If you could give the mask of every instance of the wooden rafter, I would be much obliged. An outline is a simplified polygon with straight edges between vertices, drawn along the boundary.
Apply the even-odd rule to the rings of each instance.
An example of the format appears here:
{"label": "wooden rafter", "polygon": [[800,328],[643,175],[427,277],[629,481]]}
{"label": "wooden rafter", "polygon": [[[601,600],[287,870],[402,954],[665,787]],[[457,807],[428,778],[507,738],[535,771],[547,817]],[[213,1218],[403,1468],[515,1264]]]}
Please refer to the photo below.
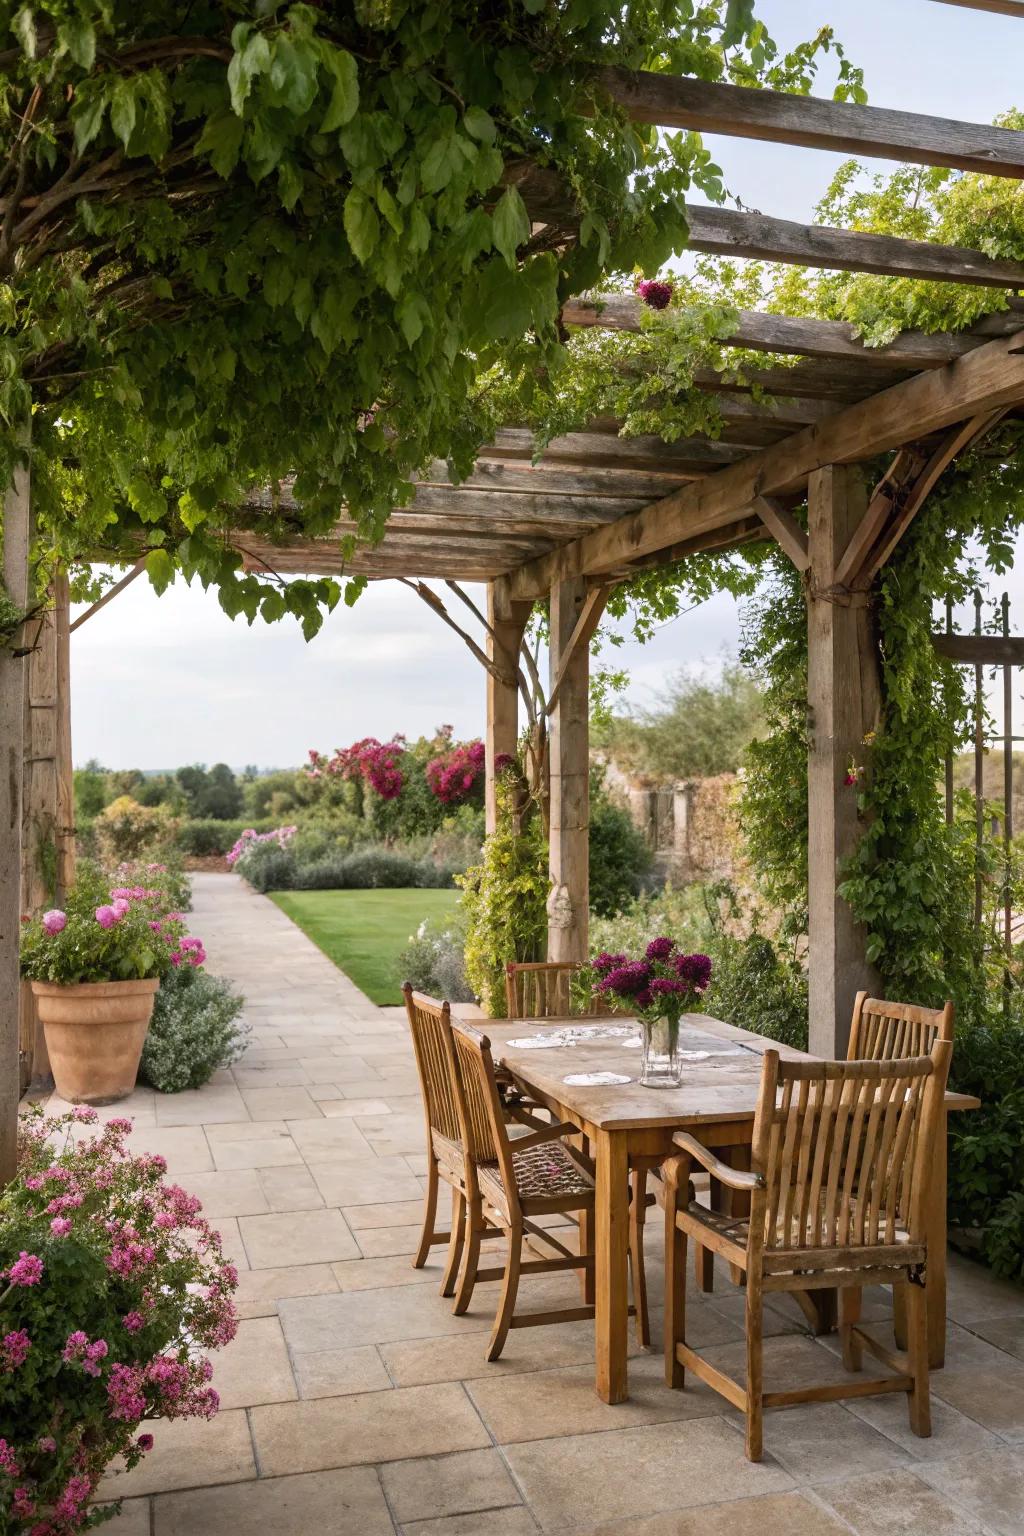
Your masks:
{"label": "wooden rafter", "polygon": [[936,242],[908,239],[774,218],[754,211],[688,205],[689,247],[702,253],[763,260],[841,270],[1014,289],[1024,288],[1024,263],[993,258],[971,248],[945,246]]}
{"label": "wooden rafter", "polygon": [[1018,19],[1024,19],[1024,0],[940,0],[941,3],[1014,17]]}
{"label": "wooden rafter", "polygon": [[601,70],[598,78],[614,99],[638,122],[896,160],[914,164],[933,165],[1018,179],[1024,176],[1024,132],[901,111],[667,75],[609,67]]}
{"label": "wooden rafter", "polygon": [[[833,361],[853,361],[865,368],[881,370],[919,370],[939,368],[977,348],[994,336],[1011,334],[1024,328],[1024,315],[1014,311],[987,316],[974,330],[957,333],[904,331],[885,346],[867,347],[849,323],[745,311],[739,313],[735,324],[721,340],[723,345],[788,355],[796,355]],[[565,305],[561,316],[567,325],[633,332],[641,330],[642,305],[633,295],[612,295],[591,300],[572,300]]]}
{"label": "wooden rafter", "polygon": [[640,512],[629,515],[514,573],[513,589],[518,598],[546,591],[557,569],[593,576],[747,516],[757,495],[778,495],[804,486],[810,473],[824,465],[854,462],[928,435],[972,415],[1024,401],[1024,353],[1013,337],[987,343],[943,369],[923,373],[856,404],[734,465],[680,490]]}
{"label": "wooden rafter", "polygon": [[956,662],[974,665],[1024,665],[1024,638],[998,635],[966,635],[934,633],[931,638],[933,648],[936,653]]}

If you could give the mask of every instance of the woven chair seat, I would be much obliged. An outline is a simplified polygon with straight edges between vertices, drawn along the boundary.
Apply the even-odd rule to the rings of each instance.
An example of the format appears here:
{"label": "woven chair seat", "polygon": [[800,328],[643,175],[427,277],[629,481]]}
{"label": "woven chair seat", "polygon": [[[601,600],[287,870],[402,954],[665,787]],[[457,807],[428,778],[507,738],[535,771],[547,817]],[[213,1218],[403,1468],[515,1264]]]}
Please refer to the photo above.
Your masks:
{"label": "woven chair seat", "polygon": [[[593,1179],[577,1164],[561,1143],[555,1141],[518,1152],[512,1142],[513,1169],[520,1201],[524,1202],[537,1199],[584,1197],[591,1195],[594,1189]],[[479,1167],[480,1186],[488,1197],[503,1205],[505,1190],[498,1163],[481,1163]]]}
{"label": "woven chair seat", "polygon": [[[701,1225],[736,1245],[737,1255],[745,1256],[749,1235],[749,1220],[713,1210],[691,1198],[686,1208],[687,1214]],[[766,1263],[773,1268],[789,1268],[800,1268],[799,1255],[815,1252],[814,1248],[803,1245],[799,1247],[785,1246],[783,1222],[781,1216],[776,1225],[777,1247],[764,1250]],[[901,1262],[916,1263],[923,1255],[923,1250],[911,1244],[909,1234],[904,1226],[897,1225],[889,1248],[900,1251]],[[857,1249],[849,1249],[850,1267],[858,1267]],[[819,1247],[828,1248],[827,1234],[823,1230]],[[865,1262],[875,1262],[870,1257],[872,1250],[868,1248]]]}

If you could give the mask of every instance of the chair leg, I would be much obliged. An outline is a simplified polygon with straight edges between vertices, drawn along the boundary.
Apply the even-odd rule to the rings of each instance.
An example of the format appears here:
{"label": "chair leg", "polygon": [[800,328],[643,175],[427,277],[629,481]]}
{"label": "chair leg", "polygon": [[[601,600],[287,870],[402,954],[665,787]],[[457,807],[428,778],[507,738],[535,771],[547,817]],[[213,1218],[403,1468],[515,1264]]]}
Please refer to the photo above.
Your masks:
{"label": "chair leg", "polygon": [[746,1456],[751,1462],[761,1461],[763,1446],[763,1302],[759,1272],[752,1270],[747,1274],[745,1321],[746,1343]]}
{"label": "chair leg", "polygon": [[458,1189],[452,1188],[452,1206],[451,1231],[446,1264],[440,1294],[444,1297],[453,1297],[465,1239],[466,1203],[463,1194]]}
{"label": "chair leg", "polygon": [[913,1433],[923,1439],[931,1436],[928,1327],[927,1318],[927,1285],[911,1283],[905,1287],[906,1301],[909,1362],[913,1383],[909,1396],[910,1425]]}
{"label": "chair leg", "polygon": [[466,1220],[466,1238],[461,1271],[453,1311],[457,1315],[463,1314],[469,1307],[475,1286],[479,1262],[481,1238],[483,1229],[483,1218],[478,1202],[469,1201],[467,1205]]}
{"label": "chair leg", "polygon": [[418,1269],[424,1266],[431,1247],[435,1227],[439,1179],[436,1159],[428,1153],[428,1182],[425,1197],[423,1227],[420,1243],[413,1261],[413,1267]]}
{"label": "chair leg", "polygon": [[907,1321],[907,1294],[908,1285],[904,1282],[895,1282],[892,1287],[893,1301],[893,1322],[894,1340],[898,1349],[906,1350],[908,1346]]}
{"label": "chair leg", "polygon": [[639,1168],[631,1172],[630,1252],[637,1336],[640,1344],[647,1348],[650,1344],[650,1328],[645,1269],[644,1236],[647,1190],[647,1174],[645,1169]]}
{"label": "chair leg", "polygon": [[685,1370],[677,1358],[676,1345],[685,1341],[686,1268],[687,1264],[687,1235],[676,1225],[674,1204],[670,1192],[666,1192],[665,1207],[665,1296],[664,1319],[664,1353],[666,1386],[681,1389],[685,1387]]}
{"label": "chair leg", "polygon": [[490,1362],[497,1360],[502,1352],[513,1317],[520,1275],[522,1243],[522,1231],[514,1227],[509,1232],[509,1245],[499,1304],[485,1358]]}
{"label": "chair leg", "polygon": [[840,1289],[839,1296],[840,1329],[843,1365],[849,1371],[854,1372],[862,1370],[863,1360],[863,1348],[854,1331],[855,1327],[860,1322],[862,1303],[862,1288],[858,1286],[848,1286]]}

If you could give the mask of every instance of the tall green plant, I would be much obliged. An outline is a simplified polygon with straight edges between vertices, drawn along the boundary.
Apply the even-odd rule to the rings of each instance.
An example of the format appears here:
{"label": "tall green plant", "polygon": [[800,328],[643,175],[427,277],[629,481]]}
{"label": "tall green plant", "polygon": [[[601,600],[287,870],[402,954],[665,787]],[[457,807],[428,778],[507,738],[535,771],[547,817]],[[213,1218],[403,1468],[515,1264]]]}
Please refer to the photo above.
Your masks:
{"label": "tall green plant", "polygon": [[466,915],[465,969],[467,979],[489,1017],[505,1017],[506,1008],[504,974],[508,961],[534,961],[544,958],[547,929],[546,903],[549,891],[548,850],[539,815],[531,806],[523,816],[518,775],[510,771],[499,776],[496,785],[498,829],[485,839],[480,863],[455,879],[463,892],[460,903]]}

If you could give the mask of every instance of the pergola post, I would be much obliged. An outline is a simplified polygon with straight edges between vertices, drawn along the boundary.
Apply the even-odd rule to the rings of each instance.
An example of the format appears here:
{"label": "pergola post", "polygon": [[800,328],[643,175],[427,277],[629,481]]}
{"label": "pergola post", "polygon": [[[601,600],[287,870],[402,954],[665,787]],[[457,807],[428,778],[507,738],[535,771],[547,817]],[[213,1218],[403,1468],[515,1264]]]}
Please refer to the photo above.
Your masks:
{"label": "pergola post", "polygon": [[[26,660],[24,759],[21,872],[21,912],[36,913],[49,905],[61,906],[74,877],[73,792],[71,757],[69,680],[70,662],[70,601],[67,575],[61,571],[51,584],[48,603],[31,634],[32,649]],[[21,1033],[31,1080],[40,1084],[48,1077],[49,1066],[44,1034],[37,1020],[30,988],[23,982],[21,1000]]]}
{"label": "pergola post", "polygon": [[509,599],[507,579],[498,577],[487,584],[487,615],[489,630],[487,638],[487,656],[506,673],[505,679],[499,679],[489,670],[486,675],[485,802],[486,831],[488,835],[496,830],[495,761],[502,755],[515,756],[518,743],[518,685],[516,680],[521,642],[533,608],[533,602]]}
{"label": "pergola post", "polygon": [[880,677],[865,593],[849,593],[835,584],[835,570],[868,505],[864,480],[857,466],[828,466],[811,474],[809,482],[808,687],[809,729],[808,796],[809,985],[810,1051],[825,1058],[845,1056],[855,995],[860,988],[876,989],[877,979],[865,956],[865,936],[847,903],[837,894],[843,864],[855,851],[860,836],[856,786],[845,782],[852,765],[859,766],[867,750],[863,738],[877,726],[880,703]]}
{"label": "pergola post", "polygon": [[587,957],[589,901],[589,644],[580,642],[577,629],[588,595],[587,579],[578,577],[553,581],[550,591],[550,691],[555,700],[550,718],[550,847],[549,866],[552,888],[548,903],[548,960],[580,961]]}
{"label": "pergola post", "polygon": [[[19,637],[11,635],[9,645],[0,646],[0,1187],[14,1177],[16,1162],[17,1109],[20,1095],[19,968],[22,768],[24,729],[25,660],[14,655],[13,644]],[[4,497],[3,550],[3,582],[7,595],[20,610],[27,608],[28,596],[30,525],[30,474],[27,465],[17,465]]]}

